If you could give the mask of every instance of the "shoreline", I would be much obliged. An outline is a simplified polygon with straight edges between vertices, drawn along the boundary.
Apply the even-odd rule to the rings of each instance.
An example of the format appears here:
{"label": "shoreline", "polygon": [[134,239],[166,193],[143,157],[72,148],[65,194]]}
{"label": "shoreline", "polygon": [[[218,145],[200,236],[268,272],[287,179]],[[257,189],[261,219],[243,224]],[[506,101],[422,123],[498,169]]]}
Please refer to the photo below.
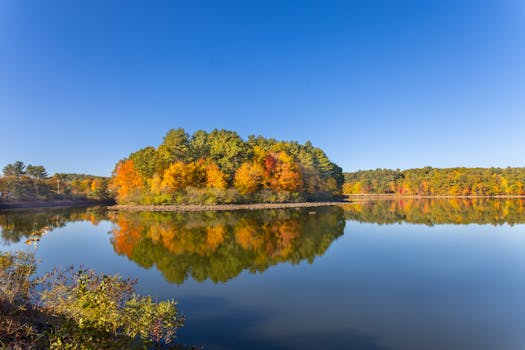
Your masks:
{"label": "shoreline", "polygon": [[317,202],[281,203],[259,203],[237,204],[195,205],[186,204],[180,205],[119,205],[111,200],[97,200],[91,199],[73,200],[33,201],[24,201],[0,202],[0,210],[49,208],[56,207],[69,207],[99,205],[106,205],[108,210],[121,211],[156,211],[179,212],[220,211],[247,210],[281,209],[292,208],[309,208],[360,203],[364,201],[380,200],[423,199],[525,199],[525,195],[516,195],[470,196],[462,195],[458,196],[446,195],[410,195],[388,194],[352,194],[346,196],[345,200],[339,201]]}
{"label": "shoreline", "polygon": [[351,200],[355,199],[360,200],[365,199],[369,200],[382,199],[452,199],[456,198],[469,199],[483,198],[488,199],[525,199],[525,195],[410,195],[388,194],[349,194],[345,195],[347,200]]}
{"label": "shoreline", "polygon": [[4,202],[0,202],[0,210],[23,209],[36,209],[41,208],[64,207],[87,206],[96,205],[110,205],[114,203],[114,201],[110,200],[78,199],[80,200],[71,199],[73,200],[63,200],[41,201],[22,201]]}
{"label": "shoreline", "polygon": [[156,211],[179,212],[220,211],[247,210],[281,209],[292,208],[310,208],[348,204],[345,202],[302,202],[298,203],[262,203],[240,204],[228,204],[206,205],[118,205],[108,206],[108,210],[121,211]]}

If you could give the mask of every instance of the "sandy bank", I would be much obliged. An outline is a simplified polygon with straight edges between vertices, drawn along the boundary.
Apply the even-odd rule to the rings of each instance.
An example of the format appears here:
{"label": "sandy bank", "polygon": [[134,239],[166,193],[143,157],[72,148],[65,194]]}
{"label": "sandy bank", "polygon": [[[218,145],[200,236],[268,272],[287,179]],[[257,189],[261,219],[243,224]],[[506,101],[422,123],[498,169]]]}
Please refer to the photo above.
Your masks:
{"label": "sandy bank", "polygon": [[242,204],[231,204],[209,205],[114,205],[107,208],[111,210],[130,211],[171,211],[182,212],[205,211],[220,211],[243,210],[277,209],[290,208],[305,208],[337,205],[344,204],[344,202],[304,202],[300,203],[264,203]]}

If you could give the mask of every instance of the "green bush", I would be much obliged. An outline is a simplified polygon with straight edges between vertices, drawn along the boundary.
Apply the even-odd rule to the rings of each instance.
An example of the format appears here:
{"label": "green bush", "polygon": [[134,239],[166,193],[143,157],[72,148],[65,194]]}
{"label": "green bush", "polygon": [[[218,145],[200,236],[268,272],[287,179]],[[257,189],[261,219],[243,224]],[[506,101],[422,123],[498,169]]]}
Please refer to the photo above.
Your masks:
{"label": "green bush", "polygon": [[0,305],[3,316],[0,322],[0,347],[75,349],[85,349],[100,348],[111,349],[156,347],[173,344],[177,328],[183,326],[184,318],[178,314],[175,302],[171,300],[160,302],[154,302],[151,297],[138,296],[134,291],[135,282],[116,275],[97,274],[92,270],[80,270],[75,272],[72,268],[62,271],[57,270],[35,279],[36,264],[33,255],[29,253],[0,253]]}

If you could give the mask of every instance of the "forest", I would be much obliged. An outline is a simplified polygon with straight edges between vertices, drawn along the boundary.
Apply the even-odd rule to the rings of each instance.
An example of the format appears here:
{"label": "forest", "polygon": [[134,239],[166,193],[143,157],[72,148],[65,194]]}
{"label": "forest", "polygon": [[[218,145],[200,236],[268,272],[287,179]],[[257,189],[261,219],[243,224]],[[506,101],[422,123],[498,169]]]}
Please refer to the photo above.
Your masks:
{"label": "forest", "polygon": [[525,195],[525,168],[466,168],[462,167],[450,168],[439,168],[426,167],[406,170],[379,169],[373,170],[364,170],[344,173],[345,182],[343,188],[344,194],[388,194],[430,196],[480,196]]}
{"label": "forest", "polygon": [[108,191],[109,178],[91,175],[59,173],[49,176],[44,166],[40,165],[27,165],[20,161],[15,162],[7,165],[3,168],[3,176],[0,176],[0,202],[17,201],[35,201],[68,200],[85,199],[106,200],[110,198],[110,194]]}
{"label": "forest", "polygon": [[343,180],[342,169],[330,160],[322,150],[313,146],[309,141],[303,144],[293,141],[280,141],[259,136],[251,136],[245,141],[234,131],[215,129],[209,133],[201,129],[190,135],[183,128],[169,130],[159,147],[146,147],[131,154],[117,163],[109,187],[114,193],[119,204],[205,204],[263,202],[290,202],[327,200],[341,195]]}

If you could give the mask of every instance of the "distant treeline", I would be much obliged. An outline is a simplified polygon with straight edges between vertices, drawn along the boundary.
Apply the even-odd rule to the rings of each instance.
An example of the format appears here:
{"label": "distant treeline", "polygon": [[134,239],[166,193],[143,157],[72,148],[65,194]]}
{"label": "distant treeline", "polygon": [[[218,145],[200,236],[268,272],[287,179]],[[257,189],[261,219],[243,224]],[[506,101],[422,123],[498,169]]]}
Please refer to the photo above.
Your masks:
{"label": "distant treeline", "polygon": [[187,134],[183,129],[172,129],[166,135],[162,143],[157,147],[147,147],[131,154],[116,165],[110,187],[116,194],[118,203],[149,204],[202,204],[260,202],[282,202],[329,199],[341,194],[343,180],[342,169],[332,162],[321,149],[314,147],[309,141],[303,145],[293,141],[289,142],[252,136],[245,141],[234,131],[216,129],[210,132],[199,130],[192,135]]}
{"label": "distant treeline", "polygon": [[97,199],[101,200],[111,198],[108,189],[109,178],[82,174],[73,174],[59,173],[49,176],[44,166],[40,165],[25,165],[22,161],[17,161],[7,165],[3,169],[3,176],[0,176],[0,201],[42,201],[72,199]]}
{"label": "distant treeline", "polygon": [[525,195],[525,168],[438,168],[427,167],[422,168],[403,170],[379,169],[344,173],[345,183],[343,189],[344,194],[389,194],[412,195],[449,196],[485,196],[508,195]]}

